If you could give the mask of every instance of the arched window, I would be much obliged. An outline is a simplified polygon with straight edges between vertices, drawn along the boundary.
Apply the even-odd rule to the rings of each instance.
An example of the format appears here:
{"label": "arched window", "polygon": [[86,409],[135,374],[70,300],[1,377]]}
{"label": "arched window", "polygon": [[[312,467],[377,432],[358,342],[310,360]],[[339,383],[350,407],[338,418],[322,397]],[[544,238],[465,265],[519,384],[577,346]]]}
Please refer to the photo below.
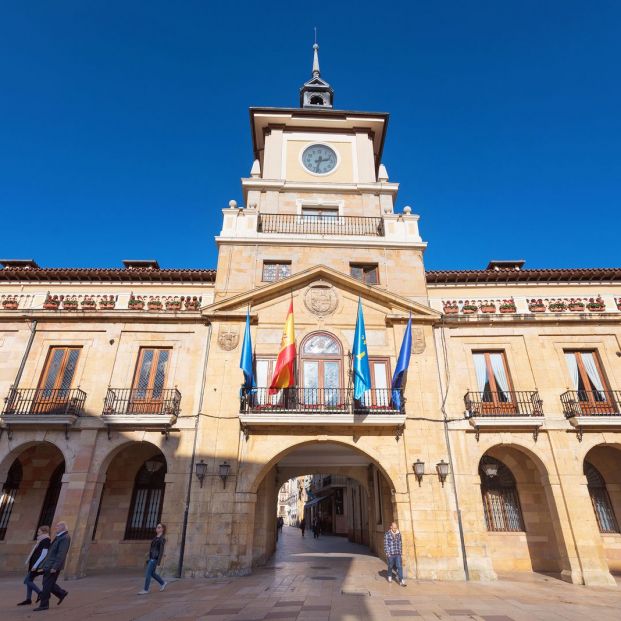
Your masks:
{"label": "arched window", "polygon": [[51,476],[37,525],[32,539],[36,539],[38,530],[43,524],[51,527],[56,509],[62,486],[62,480],[65,470],[65,464],[63,460],[55,469]]}
{"label": "arched window", "polygon": [[620,533],[619,528],[608,492],[606,488],[605,481],[600,472],[590,463],[586,461],[584,463],[584,473],[587,479],[587,485],[600,532],[605,533]]}
{"label": "arched window", "polygon": [[302,379],[301,384],[304,390],[303,398],[306,405],[322,405],[335,406],[345,402],[345,397],[342,382],[343,357],[341,344],[333,335],[323,332],[309,334],[304,340],[300,349]]}
{"label": "arched window", "polygon": [[324,98],[319,95],[313,95],[310,99],[310,103],[313,105],[323,105],[324,101],[323,99]]}
{"label": "arched window", "polygon": [[9,470],[7,478],[2,488],[2,493],[0,497],[0,540],[4,540],[16,495],[23,476],[22,467],[19,459],[15,459]]}
{"label": "arched window", "polygon": [[161,518],[164,497],[166,468],[166,462],[163,455],[157,455],[145,461],[136,474],[125,534],[125,539],[152,539],[155,535],[155,528]]}
{"label": "arched window", "polygon": [[514,476],[508,468],[500,461],[485,455],[480,461],[479,470],[483,503],[486,523],[488,531],[503,532],[519,532],[525,530]]}

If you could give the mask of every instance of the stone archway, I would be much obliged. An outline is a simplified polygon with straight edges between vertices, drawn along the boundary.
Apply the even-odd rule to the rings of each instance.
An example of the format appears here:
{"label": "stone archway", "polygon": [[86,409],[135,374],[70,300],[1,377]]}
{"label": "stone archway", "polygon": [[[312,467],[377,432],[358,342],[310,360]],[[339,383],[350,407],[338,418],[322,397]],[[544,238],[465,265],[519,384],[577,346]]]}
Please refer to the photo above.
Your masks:
{"label": "stone archway", "polygon": [[610,572],[616,576],[621,576],[621,448],[615,445],[605,444],[593,446],[586,454],[583,463],[583,471],[586,481],[595,519],[601,538],[605,556]]}
{"label": "stone archway", "polygon": [[[494,446],[488,449],[479,462],[479,474],[481,482],[481,500],[483,507],[484,530],[488,549],[494,570],[498,573],[533,571],[552,574],[560,577],[569,570],[567,555],[559,526],[559,519],[547,472],[543,462],[526,448],[513,444]],[[490,476],[486,474],[490,464],[494,464],[496,472]]]}
{"label": "stone archway", "polygon": [[90,532],[89,554],[86,563],[86,570],[120,568],[141,568],[144,564],[144,557],[149,541],[154,535],[154,526],[159,520],[164,521],[165,477],[168,467],[166,458],[158,447],[148,442],[129,442],[115,448],[102,462],[99,489],[96,498],[96,512]]}
{"label": "stone archway", "polygon": [[[22,570],[25,557],[32,546],[37,527],[44,524],[52,527],[59,502],[63,478],[67,467],[65,456],[59,447],[49,442],[29,442],[13,449],[4,459],[0,465],[0,479],[2,483],[2,514],[0,518],[3,523],[2,567],[6,570]],[[14,476],[19,469],[19,477]]]}
{"label": "stone archway", "polygon": [[[396,504],[393,497],[394,484],[378,463],[365,452],[341,442],[331,440],[304,442],[293,445],[276,455],[259,473],[253,483],[257,500],[254,513],[251,562],[253,566],[264,564],[275,550],[276,538],[277,495],[281,486],[287,479],[306,474],[322,474],[342,477],[350,480],[353,484],[344,485],[344,505],[350,507],[354,499],[354,508],[351,512],[352,522],[361,531],[360,540],[376,555],[383,556],[383,535],[391,521],[397,518]],[[410,533],[404,533],[404,546],[411,542]]]}

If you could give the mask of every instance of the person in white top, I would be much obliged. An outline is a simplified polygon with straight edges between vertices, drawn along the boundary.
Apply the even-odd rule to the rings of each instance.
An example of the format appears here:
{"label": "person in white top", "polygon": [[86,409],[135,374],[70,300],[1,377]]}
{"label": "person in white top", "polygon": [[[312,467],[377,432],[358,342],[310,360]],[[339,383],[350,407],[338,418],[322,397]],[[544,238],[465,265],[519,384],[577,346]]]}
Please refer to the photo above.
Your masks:
{"label": "person in white top", "polygon": [[50,530],[49,526],[43,525],[38,529],[36,542],[30,552],[25,562],[28,568],[27,574],[24,580],[26,586],[27,594],[26,599],[18,604],[20,606],[32,604],[32,592],[37,593],[37,601],[38,603],[41,591],[34,581],[37,576],[43,573],[40,568],[43,561],[47,555],[51,542],[49,534]]}

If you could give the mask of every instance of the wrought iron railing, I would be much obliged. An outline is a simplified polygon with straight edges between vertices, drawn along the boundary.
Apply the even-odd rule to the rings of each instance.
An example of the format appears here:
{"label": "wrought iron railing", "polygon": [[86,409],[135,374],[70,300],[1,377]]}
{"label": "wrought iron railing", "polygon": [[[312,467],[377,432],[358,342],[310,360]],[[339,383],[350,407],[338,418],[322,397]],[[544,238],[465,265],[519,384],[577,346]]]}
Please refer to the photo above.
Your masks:
{"label": "wrought iron railing", "polygon": [[[393,402],[391,389],[369,389],[360,400],[353,399],[353,388],[311,388],[293,387],[280,390],[271,396],[268,388],[258,388],[246,392],[242,390],[240,406],[240,413],[274,413],[278,412],[335,414],[352,412],[356,414],[396,414],[403,411],[403,404],[401,409]],[[399,390],[402,405],[404,401],[401,390]]]}
{"label": "wrought iron railing", "polygon": [[474,392],[469,391],[464,395],[465,407],[470,416],[543,416],[543,403],[539,396],[538,391],[517,391],[495,392],[490,391]]}
{"label": "wrought iron railing", "polygon": [[178,416],[180,410],[181,394],[178,389],[125,389],[109,388],[105,399],[103,415],[171,415]]}
{"label": "wrought iron railing", "polygon": [[80,416],[83,410],[86,397],[86,393],[80,389],[15,389],[11,388],[5,400],[3,415],[69,415]]}
{"label": "wrought iron railing", "polygon": [[257,232],[266,233],[337,235],[366,236],[385,236],[383,219],[379,217],[370,217],[327,215],[278,214],[268,213],[260,213],[258,217]]}
{"label": "wrought iron railing", "polygon": [[577,416],[621,416],[621,391],[595,391],[573,390],[564,393],[560,396],[564,414],[568,419]]}

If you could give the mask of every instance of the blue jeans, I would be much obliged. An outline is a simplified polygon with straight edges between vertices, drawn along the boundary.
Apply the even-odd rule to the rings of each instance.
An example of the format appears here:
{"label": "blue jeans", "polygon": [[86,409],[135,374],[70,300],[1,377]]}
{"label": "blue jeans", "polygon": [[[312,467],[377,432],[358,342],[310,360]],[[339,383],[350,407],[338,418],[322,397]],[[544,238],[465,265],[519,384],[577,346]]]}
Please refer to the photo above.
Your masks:
{"label": "blue jeans", "polygon": [[393,568],[396,569],[399,582],[403,581],[402,562],[401,555],[395,555],[393,556],[388,556],[387,560],[388,568],[388,576],[392,578],[393,572]]}
{"label": "blue jeans", "polygon": [[164,581],[155,571],[158,561],[155,559],[150,559],[147,564],[146,568],[144,590],[147,591],[149,590],[151,578],[152,578],[161,585],[163,585]]}
{"label": "blue jeans", "polygon": [[41,591],[38,586],[34,582],[36,575],[32,572],[28,572],[23,582],[26,586],[27,591],[27,595],[26,599],[30,600],[32,598],[32,594],[33,590],[37,595],[40,595]]}

